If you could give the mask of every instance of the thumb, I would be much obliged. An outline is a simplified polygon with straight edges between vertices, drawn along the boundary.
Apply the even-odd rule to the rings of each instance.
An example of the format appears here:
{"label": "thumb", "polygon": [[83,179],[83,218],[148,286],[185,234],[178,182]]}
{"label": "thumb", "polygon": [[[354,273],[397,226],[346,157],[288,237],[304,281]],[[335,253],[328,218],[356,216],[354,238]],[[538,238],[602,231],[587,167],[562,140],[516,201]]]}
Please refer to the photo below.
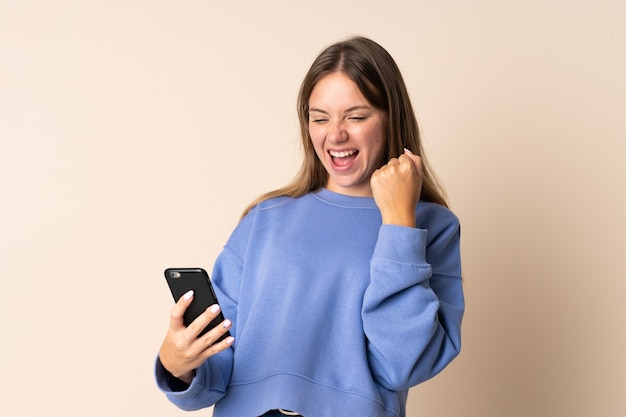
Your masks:
{"label": "thumb", "polygon": [[171,310],[170,317],[171,327],[184,328],[183,320],[184,314],[187,309],[193,300],[194,294],[194,290],[189,290],[180,297],[177,301],[174,306]]}
{"label": "thumb", "polygon": [[409,157],[410,157],[418,171],[421,171],[421,157],[420,157],[417,155],[413,154],[413,152],[406,148],[404,148],[404,155],[406,155]]}

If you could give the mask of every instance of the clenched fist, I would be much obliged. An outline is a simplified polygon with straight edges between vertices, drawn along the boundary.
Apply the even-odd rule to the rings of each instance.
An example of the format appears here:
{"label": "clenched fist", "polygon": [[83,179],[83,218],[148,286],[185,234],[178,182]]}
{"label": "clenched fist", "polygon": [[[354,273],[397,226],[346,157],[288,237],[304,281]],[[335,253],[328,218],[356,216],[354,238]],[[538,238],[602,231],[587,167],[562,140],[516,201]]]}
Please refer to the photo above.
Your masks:
{"label": "clenched fist", "polygon": [[372,174],[370,182],[374,199],[381,212],[383,224],[392,224],[411,227],[415,227],[415,209],[420,197],[423,178],[422,162],[420,157],[405,149],[405,153],[398,158],[393,158],[385,165]]}

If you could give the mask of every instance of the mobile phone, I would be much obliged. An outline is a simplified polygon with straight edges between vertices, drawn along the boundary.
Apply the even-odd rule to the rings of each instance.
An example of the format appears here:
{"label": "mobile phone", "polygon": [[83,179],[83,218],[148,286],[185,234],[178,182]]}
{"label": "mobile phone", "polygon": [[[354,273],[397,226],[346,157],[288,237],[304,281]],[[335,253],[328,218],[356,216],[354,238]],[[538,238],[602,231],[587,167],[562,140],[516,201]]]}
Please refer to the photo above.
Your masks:
{"label": "mobile phone", "polygon": [[[169,268],[164,271],[166,280],[175,302],[179,301],[179,298],[190,290],[194,290],[194,297],[191,303],[185,312],[183,317],[183,321],[186,327],[210,306],[218,303],[215,293],[208,274],[203,268]],[[207,325],[197,337],[201,336],[224,321],[224,317],[221,311],[219,315]],[[219,338],[216,343],[231,335],[227,332]]]}

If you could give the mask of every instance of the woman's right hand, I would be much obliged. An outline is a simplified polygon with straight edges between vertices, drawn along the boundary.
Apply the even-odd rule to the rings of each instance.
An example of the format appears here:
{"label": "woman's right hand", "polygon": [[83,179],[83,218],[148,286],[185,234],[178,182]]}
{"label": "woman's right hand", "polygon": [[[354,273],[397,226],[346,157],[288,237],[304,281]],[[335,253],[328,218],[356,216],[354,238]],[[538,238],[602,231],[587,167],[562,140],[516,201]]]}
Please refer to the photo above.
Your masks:
{"label": "woman's right hand", "polygon": [[160,361],[166,370],[179,379],[190,384],[195,374],[195,370],[207,359],[211,356],[230,347],[234,341],[234,337],[228,337],[221,342],[215,343],[232,325],[231,320],[226,320],[202,336],[198,337],[202,330],[220,313],[219,305],[212,305],[203,313],[199,316],[187,327],[183,324],[183,315],[193,300],[193,291],[189,291],[180,298],[171,311],[169,328],[159,352]]}
{"label": "woman's right hand", "polygon": [[372,175],[370,182],[374,199],[381,213],[383,224],[394,224],[402,226],[415,227],[415,210],[420,198],[423,180],[423,170],[422,159],[405,148],[404,153],[397,158],[393,158],[385,165],[375,171]]}

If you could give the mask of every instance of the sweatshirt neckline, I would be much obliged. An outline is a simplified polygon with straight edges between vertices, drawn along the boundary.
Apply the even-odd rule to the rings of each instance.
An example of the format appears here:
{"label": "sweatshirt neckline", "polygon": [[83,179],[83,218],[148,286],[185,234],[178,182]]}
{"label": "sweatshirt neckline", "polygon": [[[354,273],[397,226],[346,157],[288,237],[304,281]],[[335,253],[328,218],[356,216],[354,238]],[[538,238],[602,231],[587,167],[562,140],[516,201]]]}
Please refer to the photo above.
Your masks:
{"label": "sweatshirt neckline", "polygon": [[322,201],[333,205],[348,208],[355,208],[378,209],[373,197],[359,197],[342,194],[331,191],[326,188],[322,188],[311,195]]}

